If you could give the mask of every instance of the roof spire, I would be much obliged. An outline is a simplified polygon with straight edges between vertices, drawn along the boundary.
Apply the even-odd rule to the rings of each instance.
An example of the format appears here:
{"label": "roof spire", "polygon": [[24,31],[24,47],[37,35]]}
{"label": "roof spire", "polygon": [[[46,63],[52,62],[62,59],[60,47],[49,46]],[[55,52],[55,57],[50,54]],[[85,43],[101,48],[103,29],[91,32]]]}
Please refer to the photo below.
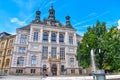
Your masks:
{"label": "roof spire", "polygon": [[35,22],[40,22],[40,15],[41,13],[38,9],[36,12]]}
{"label": "roof spire", "polygon": [[70,26],[71,25],[70,22],[70,16],[67,15],[66,18],[66,26]]}
{"label": "roof spire", "polygon": [[66,17],[66,27],[71,28],[73,28],[70,22],[70,16],[68,14]]}
{"label": "roof spire", "polygon": [[36,11],[36,15],[35,20],[32,21],[32,23],[40,23],[41,22],[40,19],[40,15],[41,13],[39,9]]}
{"label": "roof spire", "polygon": [[55,20],[55,11],[53,7],[53,3],[51,3],[51,8],[49,10],[49,15],[48,19],[53,20]]}

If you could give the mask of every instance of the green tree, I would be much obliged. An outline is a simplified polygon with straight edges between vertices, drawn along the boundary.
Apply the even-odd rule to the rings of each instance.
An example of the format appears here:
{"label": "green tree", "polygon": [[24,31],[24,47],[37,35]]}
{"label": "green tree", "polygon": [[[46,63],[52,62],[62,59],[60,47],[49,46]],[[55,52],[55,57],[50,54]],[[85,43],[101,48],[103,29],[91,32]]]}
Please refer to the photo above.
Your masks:
{"label": "green tree", "polygon": [[82,41],[83,42],[78,44],[77,53],[77,58],[80,64],[83,68],[87,68],[89,67],[91,63],[91,59],[90,54],[91,49],[93,49],[95,53],[96,65],[99,69],[104,69],[110,71],[119,71],[120,69],[120,64],[119,66],[120,58],[120,32],[117,28],[113,26],[109,29],[106,28],[106,24],[104,23],[105,22],[101,23],[98,21],[97,21],[95,26],[89,27],[88,26],[87,31],[84,35]]}

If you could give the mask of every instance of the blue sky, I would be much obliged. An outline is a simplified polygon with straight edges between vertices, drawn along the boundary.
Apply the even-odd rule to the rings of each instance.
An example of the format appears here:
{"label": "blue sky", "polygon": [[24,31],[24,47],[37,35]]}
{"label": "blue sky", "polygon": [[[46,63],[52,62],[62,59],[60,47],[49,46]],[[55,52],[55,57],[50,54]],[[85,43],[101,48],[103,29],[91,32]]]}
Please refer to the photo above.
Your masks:
{"label": "blue sky", "polygon": [[87,27],[90,26],[94,25],[96,22],[96,20],[99,20],[103,22],[106,22],[108,28],[112,26],[113,25],[117,26],[117,23],[120,18],[120,0],[4,0],[6,1],[2,0],[0,2],[0,33],[3,32],[8,32],[14,34],[16,33],[16,28],[18,28],[30,23],[35,17],[35,11],[39,9],[41,12],[41,19],[49,17],[48,16],[48,11],[51,5],[51,3],[53,3],[55,11],[56,11],[56,18],[58,21],[59,19],[61,23],[65,24],[65,17],[66,15],[70,15],[71,17],[71,23],[76,30],[77,28],[77,34],[78,32],[81,36],[82,35],[86,32]]}

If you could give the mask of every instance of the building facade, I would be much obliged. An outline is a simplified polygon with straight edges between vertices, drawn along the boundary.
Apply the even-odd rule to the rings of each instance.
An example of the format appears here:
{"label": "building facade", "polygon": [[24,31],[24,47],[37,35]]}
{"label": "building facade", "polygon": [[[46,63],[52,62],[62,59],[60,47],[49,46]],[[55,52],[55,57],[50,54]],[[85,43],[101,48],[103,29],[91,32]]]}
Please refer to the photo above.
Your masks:
{"label": "building facade", "polygon": [[11,74],[17,74],[15,73],[22,74],[42,74],[47,71],[48,74],[51,75],[71,74],[79,74],[79,68],[78,63],[75,56],[76,54],[77,44],[76,31],[72,26],[70,22],[70,17],[68,16],[66,16],[66,25],[62,25],[59,21],[55,19],[55,11],[52,5],[51,8],[49,10],[49,14],[48,18],[41,21],[40,16],[41,12],[39,11],[40,10],[36,11],[36,15],[35,20],[34,20],[28,25],[17,29],[16,39],[15,42],[13,55],[12,59],[11,70]]}
{"label": "building facade", "polygon": [[11,67],[12,53],[14,46],[15,35],[12,35],[8,33],[4,32],[2,33],[0,33],[0,73],[3,74],[9,74],[9,71]]}

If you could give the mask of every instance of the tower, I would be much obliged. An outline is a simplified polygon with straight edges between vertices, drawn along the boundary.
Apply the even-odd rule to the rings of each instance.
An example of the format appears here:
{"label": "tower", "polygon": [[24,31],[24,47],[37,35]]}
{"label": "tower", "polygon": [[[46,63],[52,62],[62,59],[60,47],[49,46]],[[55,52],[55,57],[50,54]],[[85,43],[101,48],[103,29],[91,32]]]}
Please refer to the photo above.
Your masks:
{"label": "tower", "polygon": [[66,18],[66,27],[68,28],[72,28],[70,21],[70,16],[67,15]]}
{"label": "tower", "polygon": [[49,10],[49,14],[48,19],[51,20],[55,20],[55,11],[53,7],[53,5],[51,5],[51,8]]}
{"label": "tower", "polygon": [[38,9],[36,12],[35,22],[38,22],[36,23],[40,22],[40,15],[41,13]]}

